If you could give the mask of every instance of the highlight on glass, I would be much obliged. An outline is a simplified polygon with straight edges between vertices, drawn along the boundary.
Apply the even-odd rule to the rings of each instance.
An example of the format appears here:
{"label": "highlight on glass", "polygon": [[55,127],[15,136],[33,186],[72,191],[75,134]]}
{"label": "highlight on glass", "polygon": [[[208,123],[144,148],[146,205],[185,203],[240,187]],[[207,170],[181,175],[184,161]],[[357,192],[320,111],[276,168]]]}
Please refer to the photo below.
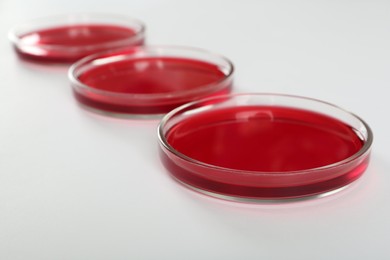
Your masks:
{"label": "highlight on glass", "polygon": [[359,178],[368,166],[373,134],[368,125],[359,117],[334,105],[318,100],[303,97],[273,94],[237,94],[215,97],[193,102],[177,108],[166,115],[162,120],[158,128],[158,134],[160,142],[160,155],[163,163],[172,176],[185,185],[199,191],[226,199],[241,200],[288,199],[324,194],[342,188]]}
{"label": "highlight on glass", "polygon": [[234,69],[232,64],[227,58],[196,48],[165,46],[140,46],[101,53],[84,58],[73,65],[69,71],[69,77],[72,85],[75,98],[85,107],[97,111],[132,116],[159,115],[164,114],[175,108],[188,102],[208,97],[230,93],[232,86]]}
{"label": "highlight on glass", "polygon": [[65,63],[73,62],[79,59],[94,53],[121,47],[143,45],[145,36],[145,25],[140,21],[126,16],[103,14],[70,14],[68,15],[62,15],[38,18],[18,25],[11,29],[9,33],[9,39],[13,44],[17,53],[24,59],[47,62],[47,61]]}

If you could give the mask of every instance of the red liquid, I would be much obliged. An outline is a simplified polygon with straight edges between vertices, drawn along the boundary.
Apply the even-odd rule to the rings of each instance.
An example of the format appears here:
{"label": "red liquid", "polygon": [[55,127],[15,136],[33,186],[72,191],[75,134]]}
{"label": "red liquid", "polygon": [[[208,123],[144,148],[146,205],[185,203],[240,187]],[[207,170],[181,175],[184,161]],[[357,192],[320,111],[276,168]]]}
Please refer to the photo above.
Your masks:
{"label": "red liquid", "polygon": [[[103,94],[91,91],[86,91],[82,93],[75,92],[76,98],[83,104],[101,110],[120,113],[145,114],[159,114],[168,112],[178,106],[193,100],[209,96],[228,93],[230,90],[231,82],[222,82],[226,75],[220,70],[218,66],[208,63],[190,59],[172,58],[166,58],[147,58],[129,59],[107,64],[88,70],[78,77],[80,82],[94,89],[108,91],[114,94],[124,94],[119,96]],[[139,94],[150,95],[151,99],[144,99],[137,97],[129,97],[129,94]],[[195,91],[183,96],[179,94],[184,91]],[[209,85],[213,85],[211,90]],[[161,96],[152,96],[156,94]]]}
{"label": "red liquid", "polygon": [[[254,198],[290,198],[316,194],[342,187],[359,177],[365,169],[368,163],[368,157],[363,160],[337,168],[321,170],[305,174],[296,174],[282,173],[316,168],[339,162],[357,153],[362,147],[364,143],[356,134],[354,130],[340,121],[326,116],[304,110],[279,107],[270,107],[250,106],[230,108],[206,112],[186,119],[171,128],[167,134],[167,141],[174,149],[191,158],[206,164],[237,170],[254,171],[248,174],[241,174],[233,173],[219,169],[210,169],[194,165],[171,154],[161,153],[164,163],[174,176],[180,180],[195,187],[205,190],[226,195]],[[253,172],[269,172],[265,176]]]}
{"label": "red liquid", "polygon": [[[51,60],[49,61],[71,62],[96,52],[122,46],[128,46],[128,44],[136,34],[133,29],[125,27],[113,25],[88,24],[74,25],[57,27],[35,31],[24,35],[20,37],[20,49],[16,49],[23,58],[46,61]],[[132,44],[130,45],[139,45],[143,44],[143,39]]]}

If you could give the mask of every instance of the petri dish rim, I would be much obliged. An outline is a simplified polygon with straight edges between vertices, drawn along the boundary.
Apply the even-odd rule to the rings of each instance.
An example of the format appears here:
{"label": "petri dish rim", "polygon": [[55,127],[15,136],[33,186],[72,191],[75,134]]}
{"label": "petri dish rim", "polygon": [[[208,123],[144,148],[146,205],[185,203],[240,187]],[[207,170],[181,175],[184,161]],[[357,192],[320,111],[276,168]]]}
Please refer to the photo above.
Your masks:
{"label": "petri dish rim", "polygon": [[[140,101],[151,101],[162,98],[179,98],[198,94],[203,92],[216,91],[220,88],[223,88],[225,82],[232,81],[235,69],[234,65],[229,59],[222,55],[200,48],[183,46],[165,45],[149,45],[145,46],[135,46],[123,48],[118,48],[114,50],[105,51],[93,54],[81,59],[73,64],[69,69],[68,73],[68,77],[73,87],[83,89],[95,93],[107,96]],[[164,55],[164,51],[169,52],[181,51],[186,52],[200,53],[220,60],[226,64],[227,72],[224,77],[212,83],[201,85],[194,89],[181,91],[163,93],[141,94],[121,93],[97,89],[89,86],[81,82],[78,78],[79,75],[78,70],[100,58],[109,58],[126,55],[122,60],[131,57],[137,58],[141,57],[170,57],[169,53]],[[125,55],[121,52],[130,52]],[[112,57],[108,56],[112,53]],[[119,61],[119,59],[115,59],[115,61]],[[145,56],[139,54],[145,54]],[[194,58],[192,59],[196,60],[198,59]]]}
{"label": "petri dish rim", "polygon": [[[338,106],[328,102],[313,98],[295,95],[272,93],[237,93],[239,94],[222,95],[224,96],[213,97],[195,101],[188,103],[174,109],[165,115],[160,122],[157,128],[158,139],[161,145],[168,151],[178,157],[188,162],[196,165],[240,175],[275,176],[301,175],[313,173],[324,170],[336,168],[350,163],[370,152],[373,141],[373,132],[366,122],[358,116]],[[349,157],[337,162],[319,167],[293,171],[285,171],[271,172],[263,171],[241,170],[223,167],[210,164],[197,160],[183,154],[171,146],[166,139],[163,128],[174,115],[187,108],[201,103],[218,99],[239,97],[240,96],[247,96],[282,97],[296,99],[306,100],[323,104],[334,108],[353,117],[362,123],[367,132],[367,138],[359,151]]]}
{"label": "petri dish rim", "polygon": [[[43,49],[52,51],[57,50],[80,51],[86,50],[90,51],[96,49],[116,47],[117,48],[123,44],[130,44],[135,43],[141,40],[145,37],[146,26],[141,20],[123,15],[103,13],[75,13],[73,14],[63,14],[47,16],[30,19],[12,27],[8,33],[8,39],[19,49],[30,46],[42,48]],[[23,43],[20,37],[23,34],[39,29],[55,28],[56,26],[60,26],[83,23],[86,24],[92,21],[96,23],[109,24],[117,24],[126,27],[133,29],[135,31],[135,35],[125,39],[109,41],[105,43],[94,44],[90,44],[82,46],[66,46],[59,44],[43,44],[39,43],[29,44]],[[45,26],[37,27],[40,23],[46,24]],[[56,25],[50,24],[54,21],[57,21]],[[98,20],[102,20],[99,23]],[[107,19],[107,21],[103,20]]]}

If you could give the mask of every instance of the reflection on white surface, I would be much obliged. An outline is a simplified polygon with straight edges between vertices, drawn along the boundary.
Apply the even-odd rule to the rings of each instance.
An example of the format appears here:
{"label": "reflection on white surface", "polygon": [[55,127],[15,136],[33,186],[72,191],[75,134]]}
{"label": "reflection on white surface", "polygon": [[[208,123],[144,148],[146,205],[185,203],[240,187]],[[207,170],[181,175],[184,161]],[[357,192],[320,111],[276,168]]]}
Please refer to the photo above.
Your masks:
{"label": "reflection on white surface", "polygon": [[[283,225],[287,232],[300,227],[302,234],[310,234],[310,228],[318,229],[317,225],[322,226],[340,226],[344,225],[357,230],[364,227],[367,216],[375,215],[376,213],[371,211],[379,204],[382,204],[389,199],[383,197],[386,187],[383,182],[388,178],[382,167],[389,167],[379,160],[374,160],[375,165],[370,166],[361,178],[347,186],[345,189],[338,190],[333,193],[329,193],[324,196],[279,201],[275,200],[267,201],[233,201],[219,198],[195,191],[173,180],[177,184],[179,196],[184,196],[188,203],[207,212],[207,215],[217,218],[221,218],[221,222],[227,222],[231,225],[238,225],[238,230],[243,228],[248,232],[261,232],[269,228],[271,233],[272,226],[275,227],[275,234],[278,233],[276,225]],[[382,164],[381,168],[375,167]],[[245,218],[246,223],[242,222]],[[390,230],[390,226],[386,227]]]}

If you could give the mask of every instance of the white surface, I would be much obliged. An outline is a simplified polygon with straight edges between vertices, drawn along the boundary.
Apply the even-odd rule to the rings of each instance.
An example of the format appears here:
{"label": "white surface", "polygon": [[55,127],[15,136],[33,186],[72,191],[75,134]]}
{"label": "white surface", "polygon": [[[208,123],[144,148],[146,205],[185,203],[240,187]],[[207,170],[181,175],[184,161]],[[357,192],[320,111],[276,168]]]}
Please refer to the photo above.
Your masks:
{"label": "white surface", "polygon": [[[0,143],[0,260],[120,259],[390,259],[390,142],[389,103],[390,71],[390,1],[203,1],[112,0],[108,1],[44,0],[0,0]],[[314,97],[337,104],[361,116],[371,125],[375,136],[371,164],[363,178],[343,192],[326,198],[292,203],[255,205],[232,203],[206,197],[190,191],[174,182],[163,168],[157,154],[156,121],[144,121],[111,119],[89,113],[81,109],[72,97],[65,70],[61,67],[37,65],[19,61],[6,38],[9,27],[29,18],[78,11],[95,11],[127,14],[145,21],[148,27],[148,44],[175,44],[201,47],[223,54],[232,59],[236,66],[236,92],[280,92]]]}

